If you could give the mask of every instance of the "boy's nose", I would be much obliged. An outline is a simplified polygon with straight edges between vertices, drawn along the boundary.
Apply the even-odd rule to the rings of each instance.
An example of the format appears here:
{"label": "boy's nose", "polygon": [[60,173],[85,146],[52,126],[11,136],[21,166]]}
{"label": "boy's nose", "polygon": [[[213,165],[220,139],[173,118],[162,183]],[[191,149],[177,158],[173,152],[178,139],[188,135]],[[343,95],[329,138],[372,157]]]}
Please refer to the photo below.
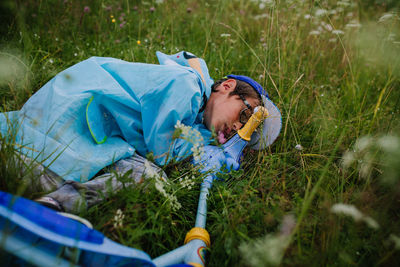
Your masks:
{"label": "boy's nose", "polygon": [[237,122],[234,122],[232,126],[233,128],[233,130],[237,131],[238,130],[243,126],[242,123],[238,122],[240,121],[235,121]]}

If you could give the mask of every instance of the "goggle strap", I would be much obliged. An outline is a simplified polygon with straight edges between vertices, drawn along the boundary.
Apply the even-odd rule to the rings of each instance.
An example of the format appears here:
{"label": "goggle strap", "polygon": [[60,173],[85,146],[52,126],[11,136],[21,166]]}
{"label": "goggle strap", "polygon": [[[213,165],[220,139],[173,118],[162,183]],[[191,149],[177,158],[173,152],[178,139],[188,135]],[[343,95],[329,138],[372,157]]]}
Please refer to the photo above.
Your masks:
{"label": "goggle strap", "polygon": [[248,109],[249,108],[252,112],[253,108],[252,107],[249,103],[243,96],[239,94],[239,96],[243,102],[244,102]]}

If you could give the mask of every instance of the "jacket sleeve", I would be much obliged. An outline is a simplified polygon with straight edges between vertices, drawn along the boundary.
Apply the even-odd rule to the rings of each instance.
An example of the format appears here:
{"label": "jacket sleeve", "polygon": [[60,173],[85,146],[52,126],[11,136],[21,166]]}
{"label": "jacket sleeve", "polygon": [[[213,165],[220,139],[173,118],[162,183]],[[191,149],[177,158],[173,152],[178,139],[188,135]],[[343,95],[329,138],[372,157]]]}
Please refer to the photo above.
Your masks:
{"label": "jacket sleeve", "polygon": [[181,138],[173,138],[176,124],[179,120],[183,124],[199,129],[202,135],[206,135],[201,139],[207,140],[209,136],[206,129],[200,124],[196,124],[196,119],[202,102],[201,89],[200,90],[201,82],[198,76],[188,68],[179,67],[172,79],[166,79],[166,81],[152,91],[144,95],[141,100],[143,130],[143,134],[148,151],[153,153],[155,160],[158,165],[162,165],[166,164],[173,159],[180,160],[191,155],[193,144]]}

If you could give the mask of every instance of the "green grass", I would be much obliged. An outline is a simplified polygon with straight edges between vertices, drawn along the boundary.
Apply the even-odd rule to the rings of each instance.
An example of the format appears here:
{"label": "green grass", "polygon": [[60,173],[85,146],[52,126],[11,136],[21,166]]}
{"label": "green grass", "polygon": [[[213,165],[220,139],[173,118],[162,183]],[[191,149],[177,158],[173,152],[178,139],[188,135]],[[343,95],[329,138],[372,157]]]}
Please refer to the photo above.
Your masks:
{"label": "green grass", "polygon": [[[240,248],[271,233],[280,236],[281,224],[290,213],[297,223],[288,237],[288,245],[283,251],[282,265],[342,266],[353,265],[399,265],[400,254],[390,235],[400,236],[400,183],[399,158],[396,153],[370,145],[370,171],[365,175],[360,174],[363,162],[355,162],[345,169],[341,163],[344,152],[353,150],[358,138],[369,134],[376,143],[381,136],[392,135],[399,137],[400,61],[400,25],[397,1],[305,1],[295,0],[265,1],[266,7],[262,8],[254,1],[241,0],[187,1],[168,0],[158,5],[155,1],[1,1],[0,69],[0,100],[4,111],[18,110],[28,98],[58,72],[91,56],[108,56],[136,62],[157,63],[155,51],[173,54],[183,49],[206,59],[212,77],[217,78],[233,73],[252,76],[263,85],[283,114],[283,127],[279,139],[266,151],[247,153],[242,170],[215,185],[210,196],[207,226],[212,242],[208,260],[209,266],[245,266],[250,264]],[[106,202],[90,209],[83,215],[108,237],[125,245],[142,249],[154,257],[182,245],[186,233],[194,224],[199,187],[181,189],[178,179],[193,171],[188,163],[179,163],[165,168],[171,183],[171,190],[183,207],[174,211],[151,182],[117,192]],[[33,197],[32,193],[23,192],[20,181],[26,176],[12,159],[12,142],[2,135],[1,140],[4,144],[0,150],[1,174],[1,190]],[[334,203],[352,204],[379,223],[379,229],[373,229],[361,222],[329,212]],[[125,214],[122,228],[115,228],[112,222],[118,208]],[[268,266],[268,259],[253,250],[253,256]],[[387,173],[394,173],[390,184],[383,182]],[[269,250],[266,241],[254,245],[261,249]],[[84,6],[90,7],[90,12],[84,13]],[[296,144],[301,144],[303,150],[296,150]],[[389,11],[392,16],[382,19]]]}

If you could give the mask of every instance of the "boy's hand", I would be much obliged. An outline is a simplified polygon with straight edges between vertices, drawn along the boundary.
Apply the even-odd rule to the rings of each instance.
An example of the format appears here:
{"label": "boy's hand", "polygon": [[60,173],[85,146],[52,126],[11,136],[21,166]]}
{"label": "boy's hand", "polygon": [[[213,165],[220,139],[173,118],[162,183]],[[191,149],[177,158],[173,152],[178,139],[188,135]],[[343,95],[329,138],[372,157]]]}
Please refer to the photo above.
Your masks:
{"label": "boy's hand", "polygon": [[199,161],[193,160],[193,164],[201,167],[200,172],[204,173],[208,171],[218,172],[223,166],[228,172],[232,169],[237,170],[239,169],[239,163],[234,160],[229,154],[225,153],[220,147],[216,146],[209,145],[204,147],[204,151]]}

